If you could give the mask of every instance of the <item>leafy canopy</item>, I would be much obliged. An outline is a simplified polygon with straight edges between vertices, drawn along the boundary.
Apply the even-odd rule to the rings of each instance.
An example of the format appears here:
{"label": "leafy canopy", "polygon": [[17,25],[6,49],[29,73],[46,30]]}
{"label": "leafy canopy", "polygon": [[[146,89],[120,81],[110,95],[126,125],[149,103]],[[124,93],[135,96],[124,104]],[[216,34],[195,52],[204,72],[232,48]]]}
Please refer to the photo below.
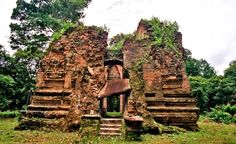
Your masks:
{"label": "leafy canopy", "polygon": [[80,18],[84,16],[83,9],[88,6],[88,5],[91,0],[17,0],[16,4],[18,5],[14,9],[11,18],[13,21],[10,25],[11,31],[10,40],[11,48],[16,51],[13,56],[8,55],[0,44],[0,88],[1,86],[0,95],[0,110],[16,109],[20,109],[25,104],[30,93],[34,89],[35,77],[38,62],[44,54],[45,50],[48,45],[50,41],[59,39],[62,33],[68,30],[69,28],[74,26],[78,22]]}

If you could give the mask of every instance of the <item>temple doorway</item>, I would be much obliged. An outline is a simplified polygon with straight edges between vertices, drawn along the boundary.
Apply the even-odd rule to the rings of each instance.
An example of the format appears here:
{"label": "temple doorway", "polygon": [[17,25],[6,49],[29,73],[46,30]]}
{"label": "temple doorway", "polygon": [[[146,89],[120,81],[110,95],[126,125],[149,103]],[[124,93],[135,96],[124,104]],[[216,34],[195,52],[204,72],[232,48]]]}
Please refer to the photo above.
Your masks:
{"label": "temple doorway", "polygon": [[107,112],[120,112],[120,99],[119,95],[114,95],[107,97]]}
{"label": "temple doorway", "polygon": [[125,102],[125,94],[113,94],[113,95],[105,97],[106,98],[101,99],[100,105],[101,111],[101,116],[104,117],[109,118],[113,118],[122,117],[124,112]]}

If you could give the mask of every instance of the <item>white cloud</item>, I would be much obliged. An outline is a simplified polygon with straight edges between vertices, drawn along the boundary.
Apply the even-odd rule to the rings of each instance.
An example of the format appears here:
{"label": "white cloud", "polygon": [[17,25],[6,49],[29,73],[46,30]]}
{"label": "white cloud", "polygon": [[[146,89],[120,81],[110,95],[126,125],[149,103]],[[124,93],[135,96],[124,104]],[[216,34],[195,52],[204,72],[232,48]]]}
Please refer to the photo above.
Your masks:
{"label": "white cloud", "polygon": [[[168,20],[177,21],[180,26],[180,30],[183,34],[183,41],[184,47],[190,49],[192,52],[194,57],[199,58],[203,58],[213,65],[221,75],[226,66],[227,68],[230,61],[236,59],[236,40],[235,42],[236,34],[236,0],[167,0],[92,0],[92,1],[88,8],[85,12],[86,16],[83,21],[88,25],[95,25],[102,26],[106,25],[110,30],[110,37],[118,33],[132,33],[136,28],[138,23],[141,18],[150,18],[154,16],[158,17],[163,20]],[[10,34],[9,23],[12,10],[15,6],[16,0],[8,0],[1,3],[0,8],[0,16],[1,20],[0,27],[0,43],[8,47],[7,41]]]}
{"label": "white cloud", "polygon": [[9,25],[10,23],[10,19],[12,12],[13,9],[16,5],[16,0],[7,0],[6,2],[6,0],[3,2],[1,2],[0,7],[0,17],[1,21],[0,26],[0,44],[1,44],[7,47],[8,48],[9,48],[8,39],[9,39],[10,31]]}
{"label": "white cloud", "polygon": [[110,37],[120,32],[127,33],[131,33],[136,29],[138,22],[141,18],[149,18],[153,16],[168,20],[177,21],[180,26],[180,30],[183,34],[183,43],[184,47],[190,49],[192,52],[194,57],[206,59],[209,63],[213,65],[220,74],[222,74],[224,69],[226,68],[231,60],[236,59],[236,45],[234,41],[236,34],[236,1],[232,0],[180,0],[176,1],[170,0],[117,0],[113,1],[109,0],[105,0],[101,1],[97,0],[93,0],[86,11],[86,15],[84,22],[89,25],[97,25],[101,26],[106,25],[110,30]]}

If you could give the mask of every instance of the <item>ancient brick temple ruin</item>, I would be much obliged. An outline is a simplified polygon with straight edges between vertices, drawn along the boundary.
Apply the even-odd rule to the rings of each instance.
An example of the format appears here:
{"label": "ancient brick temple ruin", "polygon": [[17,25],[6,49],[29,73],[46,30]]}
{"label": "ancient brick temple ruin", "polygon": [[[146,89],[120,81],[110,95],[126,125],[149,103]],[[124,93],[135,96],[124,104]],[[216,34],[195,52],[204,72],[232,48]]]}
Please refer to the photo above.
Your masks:
{"label": "ancient brick temple ruin", "polygon": [[[175,34],[175,41],[177,44],[175,50],[168,48],[159,48],[152,44],[152,39],[151,35],[152,29],[145,20],[141,20],[135,33],[130,37],[125,39],[121,49],[117,54],[107,48],[108,33],[102,29],[94,26],[79,26],[65,33],[58,41],[54,42],[50,45],[48,53],[42,59],[37,74],[37,80],[36,89],[28,107],[22,116],[20,126],[23,128],[31,128],[47,126],[52,128],[73,129],[79,128],[94,127],[93,133],[103,135],[118,135],[131,132],[138,133],[142,133],[142,127],[149,126],[153,126],[153,121],[166,125],[180,126],[189,129],[193,129],[197,128],[198,112],[195,99],[191,94],[190,84],[185,71],[184,56],[184,52],[182,44],[182,36],[179,32]],[[121,115],[117,118],[108,115],[111,112],[117,112]],[[125,130],[121,130],[123,125],[126,125]]]}

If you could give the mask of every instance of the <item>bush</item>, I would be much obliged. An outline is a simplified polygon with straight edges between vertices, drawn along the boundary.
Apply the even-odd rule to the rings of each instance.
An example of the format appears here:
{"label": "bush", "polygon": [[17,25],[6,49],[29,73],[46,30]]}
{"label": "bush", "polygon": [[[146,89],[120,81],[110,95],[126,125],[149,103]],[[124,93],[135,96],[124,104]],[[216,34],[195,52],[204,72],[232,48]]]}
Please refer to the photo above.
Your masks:
{"label": "bush", "polygon": [[231,114],[232,116],[236,114],[236,105],[230,106],[232,105],[226,104],[228,105],[223,105],[222,108],[222,110],[226,112]]}
{"label": "bush", "polygon": [[178,32],[179,27],[177,23],[176,22],[166,21],[162,21],[155,17],[152,18],[152,19],[148,21],[146,20],[152,27],[153,30],[152,35],[154,39],[155,43],[158,47],[165,47],[175,49],[177,46],[175,40],[176,33]]}
{"label": "bush", "polygon": [[12,118],[17,117],[21,114],[17,111],[3,111],[5,112],[0,112],[0,118]]}
{"label": "bush", "polygon": [[235,123],[236,122],[236,118],[234,116],[236,112],[236,106],[232,106],[228,104],[228,105],[217,106],[216,108],[211,108],[212,111],[207,114],[211,119],[218,122],[222,122],[226,124],[233,123]]}

